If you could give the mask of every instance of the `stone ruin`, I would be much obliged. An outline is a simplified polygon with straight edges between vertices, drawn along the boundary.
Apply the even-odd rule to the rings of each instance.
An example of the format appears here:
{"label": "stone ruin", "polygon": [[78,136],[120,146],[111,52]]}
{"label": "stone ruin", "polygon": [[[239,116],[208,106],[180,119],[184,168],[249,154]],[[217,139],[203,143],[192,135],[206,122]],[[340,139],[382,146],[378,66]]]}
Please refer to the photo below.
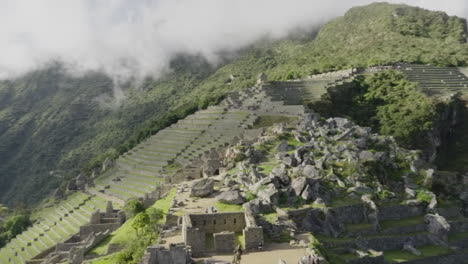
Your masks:
{"label": "stone ruin", "polygon": [[61,243],[58,243],[55,247],[44,252],[27,262],[27,264],[49,264],[62,263],[65,261],[70,264],[81,264],[85,259],[85,253],[94,247],[116,230],[125,222],[125,215],[122,211],[114,210],[111,202],[108,202],[107,207],[105,212],[96,211],[91,216],[89,224],[80,227],[79,232]]}
{"label": "stone ruin", "polygon": [[156,246],[147,248],[147,252],[143,258],[142,264],[156,264],[161,263],[182,264],[186,264],[191,262],[190,254],[185,244],[171,244],[168,249],[162,246]]}
{"label": "stone ruin", "polygon": [[236,243],[236,233],[242,233],[246,249],[255,249],[264,243],[262,227],[257,225],[254,218],[249,216],[244,212],[233,212],[229,213],[188,214],[183,217],[182,231],[185,244],[190,247],[193,256],[200,256],[211,250],[206,247],[206,238],[210,239],[211,235],[214,242],[214,247],[211,251],[223,253],[231,252],[235,249]]}
{"label": "stone ruin", "polygon": [[[255,249],[264,244],[263,229],[257,225],[254,217],[244,212],[228,212],[224,213],[205,213],[187,214],[181,217],[176,217],[169,215],[167,221],[173,224],[181,226],[182,231],[183,243],[171,244],[167,247],[161,245],[147,248],[142,264],[164,264],[168,263],[175,264],[183,264],[190,263],[191,258],[203,256],[208,253],[227,253],[231,254],[237,245],[237,237],[241,236],[246,250]],[[213,243],[209,243],[207,239],[212,239]],[[212,244],[213,248],[209,248],[208,244]]]}

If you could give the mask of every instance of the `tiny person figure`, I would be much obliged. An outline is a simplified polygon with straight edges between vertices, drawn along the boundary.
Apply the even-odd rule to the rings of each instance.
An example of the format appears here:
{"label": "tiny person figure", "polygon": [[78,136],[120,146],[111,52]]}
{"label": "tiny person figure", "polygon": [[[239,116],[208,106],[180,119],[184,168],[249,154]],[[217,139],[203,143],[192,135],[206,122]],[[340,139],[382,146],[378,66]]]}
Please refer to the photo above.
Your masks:
{"label": "tiny person figure", "polygon": [[241,247],[239,244],[234,251],[234,257],[232,263],[233,264],[240,264],[241,258],[243,252]]}

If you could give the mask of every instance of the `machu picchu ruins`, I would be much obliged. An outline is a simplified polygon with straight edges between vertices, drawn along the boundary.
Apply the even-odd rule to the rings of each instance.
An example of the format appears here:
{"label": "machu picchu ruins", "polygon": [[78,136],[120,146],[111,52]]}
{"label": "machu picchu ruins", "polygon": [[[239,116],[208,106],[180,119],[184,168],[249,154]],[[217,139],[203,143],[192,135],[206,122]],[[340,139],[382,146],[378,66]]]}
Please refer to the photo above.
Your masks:
{"label": "machu picchu ruins", "polygon": [[464,1],[437,2],[404,0],[400,3],[363,1],[271,2],[234,0],[199,2],[164,0],[60,3],[49,0],[34,4],[19,0],[1,4],[2,46],[0,58],[0,264],[452,264],[468,264],[468,15]]}
{"label": "machu picchu ruins", "polygon": [[[300,263],[323,263],[337,261],[348,263],[385,263],[385,254],[403,254],[421,256],[405,263],[460,263],[467,258],[467,238],[459,235],[468,232],[468,219],[458,205],[449,203],[439,204],[436,196],[429,188],[438,172],[428,163],[420,159],[420,152],[401,149],[392,138],[371,133],[369,128],[361,127],[344,118],[325,119],[305,106],[306,102],[318,100],[330,89],[338,89],[364,72],[353,69],[312,76],[306,79],[283,82],[268,81],[262,73],[256,86],[229,95],[220,104],[197,112],[160,131],[114,161],[106,159],[101,170],[91,177],[81,174],[68,184],[66,194],[59,190],[54,193],[57,202],[48,212],[38,216],[34,225],[13,240],[0,251],[1,263],[81,263],[91,256],[85,254],[125,223],[125,215],[121,209],[129,200],[140,199],[147,206],[176,189],[157,244],[148,248],[142,263],[190,263],[191,259],[228,253],[229,257],[239,244],[248,255],[260,254],[274,244],[287,242],[291,249],[314,261]],[[411,80],[420,81],[420,87],[430,95],[463,92],[468,82],[467,77],[455,69],[410,65],[396,65],[389,68],[403,71]],[[366,72],[386,70],[390,67],[375,67]],[[273,254],[270,261],[278,261],[282,256]],[[220,205],[230,205],[226,212]],[[433,88],[432,84],[440,82],[440,86]]]}

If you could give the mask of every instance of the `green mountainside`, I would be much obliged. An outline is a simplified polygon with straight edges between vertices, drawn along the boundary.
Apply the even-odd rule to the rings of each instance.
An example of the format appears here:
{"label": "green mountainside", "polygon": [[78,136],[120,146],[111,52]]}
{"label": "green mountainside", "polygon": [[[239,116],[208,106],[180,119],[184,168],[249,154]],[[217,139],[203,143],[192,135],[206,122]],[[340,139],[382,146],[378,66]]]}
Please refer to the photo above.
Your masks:
{"label": "green mountainside", "polygon": [[216,66],[210,65],[200,57],[182,55],[172,61],[170,73],[157,80],[148,79],[139,85],[129,84],[121,86],[127,96],[119,105],[112,105],[113,84],[111,79],[99,73],[89,73],[81,77],[70,77],[58,63],[13,80],[0,82],[0,181],[0,198],[2,202],[10,204],[37,202],[52,190],[81,172],[90,173],[89,169],[99,165],[107,156],[115,158],[161,128],[198,109],[214,103],[229,92],[253,85],[259,72],[265,72],[271,80],[284,80],[304,77],[316,73],[353,67],[363,67],[401,62],[426,63],[443,66],[468,66],[468,46],[466,42],[466,20],[440,13],[407,6],[377,3],[362,7],[353,8],[344,16],[336,19],[327,24],[316,34],[309,33],[274,42],[265,40],[239,51],[237,55]]}

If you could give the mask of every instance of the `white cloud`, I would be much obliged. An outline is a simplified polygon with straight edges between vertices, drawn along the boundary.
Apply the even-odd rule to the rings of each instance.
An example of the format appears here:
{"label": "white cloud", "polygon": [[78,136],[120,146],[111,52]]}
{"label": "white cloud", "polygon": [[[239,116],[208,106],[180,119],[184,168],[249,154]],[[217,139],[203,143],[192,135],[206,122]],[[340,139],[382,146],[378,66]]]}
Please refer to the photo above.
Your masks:
{"label": "white cloud", "polygon": [[[36,68],[53,59],[61,60],[83,70],[103,70],[115,76],[127,76],[132,74],[147,75],[156,75],[166,68],[171,57],[178,52],[200,53],[213,60],[219,50],[233,50],[251,43],[264,34],[269,34],[273,37],[284,37],[289,31],[298,27],[307,28],[342,14],[350,7],[371,2],[367,0],[354,0],[350,1],[334,0],[165,0],[0,0],[0,78],[14,76]],[[428,8],[446,11],[453,15],[468,16],[468,3],[464,0],[408,0],[395,2],[403,2]]]}

